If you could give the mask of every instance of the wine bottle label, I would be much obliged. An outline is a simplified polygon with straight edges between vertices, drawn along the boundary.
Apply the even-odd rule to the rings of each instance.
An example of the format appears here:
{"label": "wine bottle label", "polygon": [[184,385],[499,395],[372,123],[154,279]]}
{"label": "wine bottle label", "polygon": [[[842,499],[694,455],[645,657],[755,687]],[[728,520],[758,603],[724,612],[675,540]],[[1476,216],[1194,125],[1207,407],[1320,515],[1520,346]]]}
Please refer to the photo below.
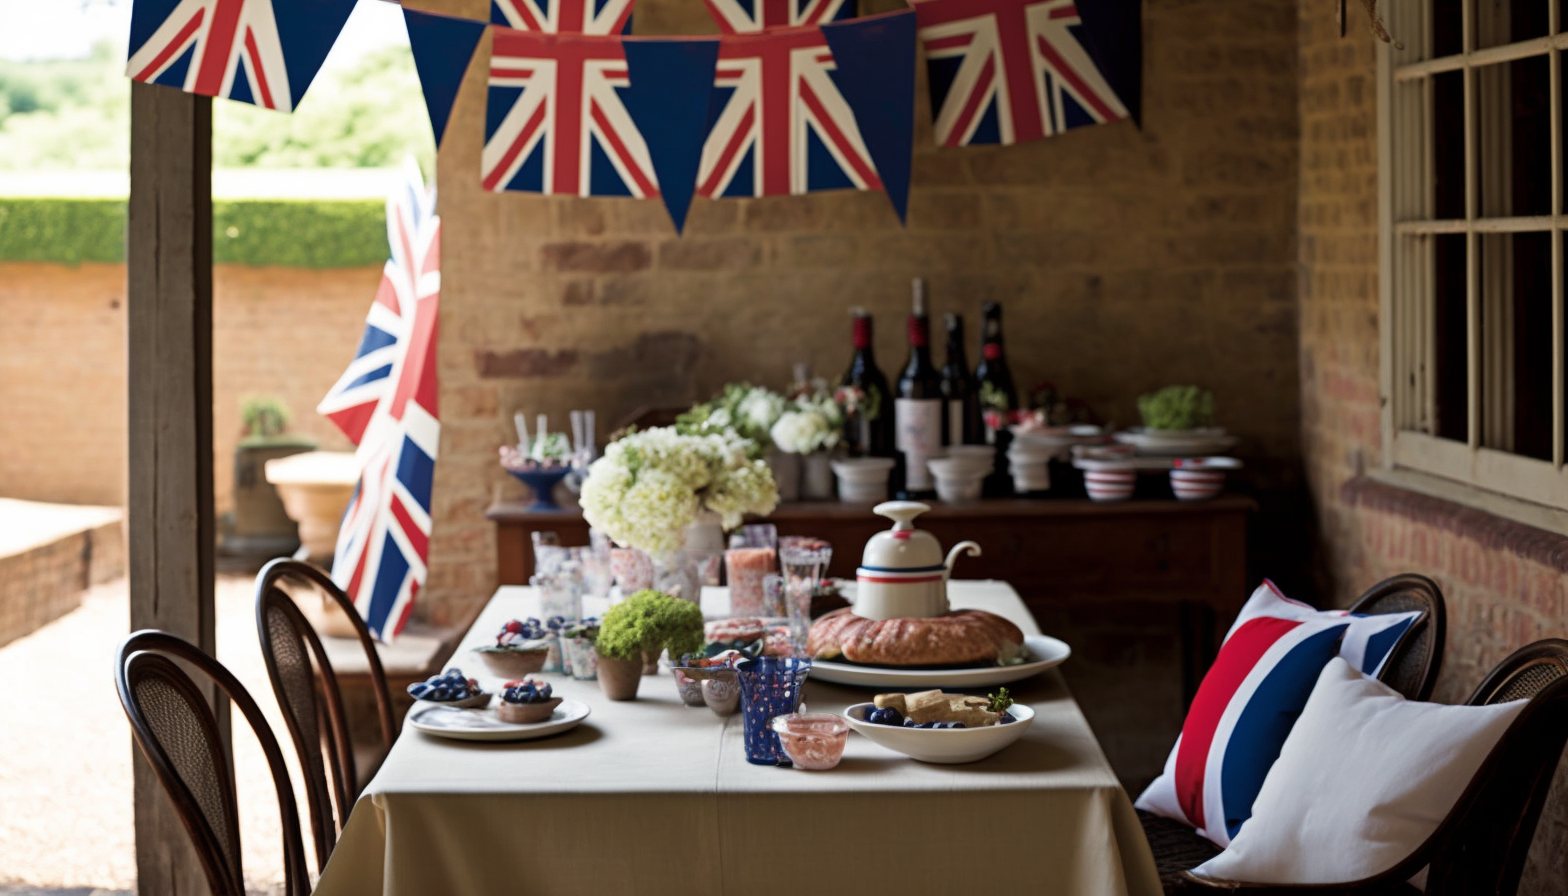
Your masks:
{"label": "wine bottle label", "polygon": [[954,399],[946,401],[948,444],[957,445],[963,444],[964,438],[964,402],[960,399]]}
{"label": "wine bottle label", "polygon": [[925,461],[941,452],[941,417],[943,403],[941,399],[913,399],[897,398],[895,404],[896,448],[905,455],[906,464],[905,475],[907,488],[916,491],[930,490],[933,484]]}

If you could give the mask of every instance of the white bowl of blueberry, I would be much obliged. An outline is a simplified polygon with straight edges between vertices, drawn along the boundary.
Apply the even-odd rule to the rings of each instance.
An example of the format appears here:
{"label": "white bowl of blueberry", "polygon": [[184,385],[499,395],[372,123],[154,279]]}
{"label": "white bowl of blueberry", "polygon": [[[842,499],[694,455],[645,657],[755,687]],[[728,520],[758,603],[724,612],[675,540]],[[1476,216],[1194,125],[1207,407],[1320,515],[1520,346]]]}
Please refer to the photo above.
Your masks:
{"label": "white bowl of blueberry", "polygon": [[1013,703],[1004,688],[987,697],[929,691],[907,694],[879,694],[873,702],[856,704],[845,710],[844,715],[854,729],[884,747],[924,762],[950,764],[974,762],[998,752],[1019,739],[1032,723],[1035,713],[1030,707]]}

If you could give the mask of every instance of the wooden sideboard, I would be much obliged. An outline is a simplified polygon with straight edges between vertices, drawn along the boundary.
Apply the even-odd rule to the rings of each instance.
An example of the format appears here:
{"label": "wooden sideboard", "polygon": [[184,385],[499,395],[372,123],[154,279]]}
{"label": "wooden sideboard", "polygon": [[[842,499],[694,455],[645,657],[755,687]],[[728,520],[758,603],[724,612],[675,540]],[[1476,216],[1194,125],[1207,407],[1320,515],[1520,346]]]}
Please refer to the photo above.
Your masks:
{"label": "wooden sideboard", "polygon": [[[1181,606],[1185,690],[1190,700],[1225,631],[1248,595],[1247,522],[1258,505],[1249,497],[1229,493],[1211,501],[1140,500],[1100,504],[1083,499],[1002,499],[950,505],[937,503],[917,521],[946,547],[968,538],[983,546],[982,557],[958,559],[955,574],[962,578],[991,578],[1009,581],[1032,608],[1079,601],[1172,602]],[[871,513],[870,505],[835,502],[802,502],[781,505],[769,518],[782,534],[824,537],[836,546],[829,575],[853,579],[864,541],[890,523]],[[491,505],[485,515],[497,525],[497,573],[500,584],[525,584],[532,572],[531,532],[556,531],[564,544],[587,544],[588,527],[577,509],[531,514],[520,501]]]}

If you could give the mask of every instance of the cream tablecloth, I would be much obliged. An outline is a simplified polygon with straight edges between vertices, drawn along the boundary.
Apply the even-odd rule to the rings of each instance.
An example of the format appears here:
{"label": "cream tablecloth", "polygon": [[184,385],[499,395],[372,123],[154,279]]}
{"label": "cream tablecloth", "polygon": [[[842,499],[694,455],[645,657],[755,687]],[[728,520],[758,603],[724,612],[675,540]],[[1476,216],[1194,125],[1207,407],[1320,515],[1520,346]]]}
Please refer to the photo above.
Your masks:
{"label": "cream tablecloth", "polygon": [[[357,805],[315,892],[321,896],[496,896],[500,894],[678,895],[1027,893],[1072,896],[1158,896],[1161,887],[1133,809],[1060,675],[1053,671],[1014,686],[1016,696],[1036,709],[1037,718],[1023,740],[983,762],[961,766],[928,765],[905,758],[852,733],[840,767],[823,773],[755,766],[745,762],[739,715],[723,719],[680,703],[668,672],[644,680],[637,702],[609,702],[593,683],[546,675],[560,694],[590,703],[593,713],[581,727],[558,737],[506,745],[447,741],[407,727]],[[451,661],[493,688],[472,648],[485,644],[506,620],[538,615],[538,597],[527,587],[500,588]],[[1014,589],[1001,582],[953,582],[952,604],[998,611],[1032,634],[1039,630]],[[873,692],[811,681],[805,692],[811,710],[840,710]],[[709,588],[703,606],[711,615],[727,610],[727,594]]]}

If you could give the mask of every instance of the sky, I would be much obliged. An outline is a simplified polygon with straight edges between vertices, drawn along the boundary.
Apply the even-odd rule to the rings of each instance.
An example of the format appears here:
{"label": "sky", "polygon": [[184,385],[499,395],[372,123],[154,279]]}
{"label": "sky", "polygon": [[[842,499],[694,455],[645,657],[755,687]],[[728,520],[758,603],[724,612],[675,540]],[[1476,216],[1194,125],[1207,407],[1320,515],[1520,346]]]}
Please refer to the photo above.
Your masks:
{"label": "sky", "polygon": [[[131,0],[0,0],[0,59],[21,60],[86,57],[95,42],[108,39],[123,47],[128,40]],[[352,63],[366,52],[391,44],[403,44],[407,41],[399,5],[381,0],[358,0],[355,10],[326,63],[327,68]]]}

